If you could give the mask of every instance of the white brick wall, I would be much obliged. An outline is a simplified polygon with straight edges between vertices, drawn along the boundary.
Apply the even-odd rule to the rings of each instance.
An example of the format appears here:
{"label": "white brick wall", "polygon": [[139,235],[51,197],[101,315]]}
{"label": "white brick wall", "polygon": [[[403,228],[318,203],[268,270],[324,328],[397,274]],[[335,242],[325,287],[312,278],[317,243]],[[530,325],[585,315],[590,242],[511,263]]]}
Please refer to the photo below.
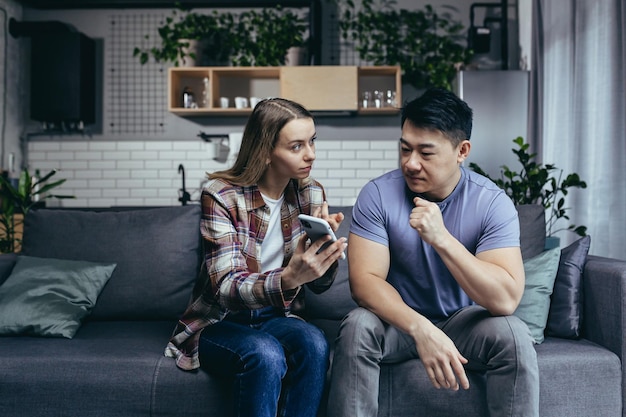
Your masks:
{"label": "white brick wall", "polygon": [[[76,199],[68,200],[47,200],[48,206],[79,207],[143,206],[179,205],[179,191],[182,187],[182,175],[178,173],[179,163],[184,165],[186,176],[186,188],[194,201],[198,201],[200,188],[206,173],[225,168],[228,164],[214,161],[216,145],[199,141],[65,141],[57,139],[53,141],[31,141],[28,145],[29,171],[34,172],[37,168],[44,174],[55,168],[62,170],[53,178],[68,179],[55,193],[75,195]],[[312,175],[324,185],[331,205],[349,205],[353,204],[362,186],[370,179],[394,169],[398,166],[397,140],[383,140],[377,141],[317,140],[317,156]]]}

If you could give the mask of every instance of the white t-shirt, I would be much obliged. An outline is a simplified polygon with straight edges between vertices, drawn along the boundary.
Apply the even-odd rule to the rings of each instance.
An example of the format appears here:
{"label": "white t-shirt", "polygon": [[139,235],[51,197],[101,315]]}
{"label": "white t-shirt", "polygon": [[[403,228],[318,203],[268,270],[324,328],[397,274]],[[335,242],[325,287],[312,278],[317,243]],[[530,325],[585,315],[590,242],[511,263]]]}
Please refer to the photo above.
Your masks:
{"label": "white t-shirt", "polygon": [[261,246],[261,271],[268,271],[282,267],[284,258],[284,239],[281,227],[281,207],[284,200],[284,194],[277,199],[272,199],[263,194],[262,196],[270,210],[270,217],[267,232]]}

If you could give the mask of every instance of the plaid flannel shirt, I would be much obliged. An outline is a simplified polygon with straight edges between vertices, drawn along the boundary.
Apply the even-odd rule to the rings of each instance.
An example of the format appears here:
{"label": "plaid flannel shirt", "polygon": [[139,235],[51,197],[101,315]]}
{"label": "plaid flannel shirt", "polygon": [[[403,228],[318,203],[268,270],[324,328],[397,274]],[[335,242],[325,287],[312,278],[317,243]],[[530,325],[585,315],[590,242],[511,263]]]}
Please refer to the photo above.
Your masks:
{"label": "plaid flannel shirt", "polygon": [[[186,371],[199,368],[198,349],[199,338],[202,329],[220,321],[231,311],[250,310],[273,306],[284,309],[286,315],[290,315],[292,305],[301,288],[283,291],[281,287],[281,275],[297,246],[298,241],[304,232],[297,218],[299,213],[310,214],[326,200],[323,186],[311,179],[297,191],[290,184],[285,191],[285,198],[281,208],[281,222],[284,240],[285,257],[281,268],[264,272],[260,271],[261,245],[266,234],[269,220],[269,210],[257,186],[234,186],[222,180],[210,180],[201,194],[202,214],[200,226],[204,249],[204,262],[193,292],[192,300],[179,322],[165,350],[165,355],[176,358],[177,365]],[[336,273],[336,265],[324,275],[309,285],[315,292],[321,292],[330,287]]]}

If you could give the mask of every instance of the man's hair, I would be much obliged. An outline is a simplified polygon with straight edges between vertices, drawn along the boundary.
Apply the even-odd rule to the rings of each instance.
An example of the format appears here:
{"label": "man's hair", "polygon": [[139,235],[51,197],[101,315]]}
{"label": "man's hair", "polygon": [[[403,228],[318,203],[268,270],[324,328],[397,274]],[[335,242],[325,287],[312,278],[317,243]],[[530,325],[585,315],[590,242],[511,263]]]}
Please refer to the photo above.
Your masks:
{"label": "man's hair", "polygon": [[289,122],[296,119],[307,118],[313,119],[312,114],[301,105],[290,100],[279,98],[269,98],[261,101],[256,105],[245,127],[240,148],[237,159],[232,167],[223,171],[214,172],[208,175],[209,179],[218,178],[226,180],[236,185],[247,186],[257,183],[267,169],[267,160],[275,146],[282,128]]}
{"label": "man's hair", "polygon": [[401,125],[402,127],[407,120],[416,127],[431,130],[437,130],[441,132],[456,146],[462,141],[470,139],[472,127],[472,110],[466,103],[453,93],[447,90],[440,88],[430,88],[424,92],[421,96],[407,103],[402,109]]}

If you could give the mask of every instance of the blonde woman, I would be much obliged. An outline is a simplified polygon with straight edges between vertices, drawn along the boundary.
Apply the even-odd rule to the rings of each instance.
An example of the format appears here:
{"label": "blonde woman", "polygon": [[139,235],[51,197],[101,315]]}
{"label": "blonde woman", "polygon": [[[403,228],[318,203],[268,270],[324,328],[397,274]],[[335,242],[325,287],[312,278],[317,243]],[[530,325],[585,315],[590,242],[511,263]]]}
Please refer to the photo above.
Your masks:
{"label": "blonde woman", "polygon": [[316,130],[312,115],[299,104],[285,99],[271,98],[259,102],[255,107],[245,128],[238,158],[230,169],[211,174],[201,196],[202,207],[201,232],[203,239],[205,259],[201,276],[195,287],[192,302],[184,314],[166,350],[166,355],[176,357],[177,365],[186,371],[199,368],[233,383],[233,416],[267,417],[282,416],[314,417],[318,409],[328,365],[328,347],[323,332],[292,314],[292,308],[303,294],[304,286],[315,292],[327,290],[333,282],[337,264],[347,245],[344,237],[317,254],[326,238],[309,244],[297,218],[300,213],[323,217],[335,231],[345,216],[341,213],[329,215],[323,187],[309,176],[315,157]]}

